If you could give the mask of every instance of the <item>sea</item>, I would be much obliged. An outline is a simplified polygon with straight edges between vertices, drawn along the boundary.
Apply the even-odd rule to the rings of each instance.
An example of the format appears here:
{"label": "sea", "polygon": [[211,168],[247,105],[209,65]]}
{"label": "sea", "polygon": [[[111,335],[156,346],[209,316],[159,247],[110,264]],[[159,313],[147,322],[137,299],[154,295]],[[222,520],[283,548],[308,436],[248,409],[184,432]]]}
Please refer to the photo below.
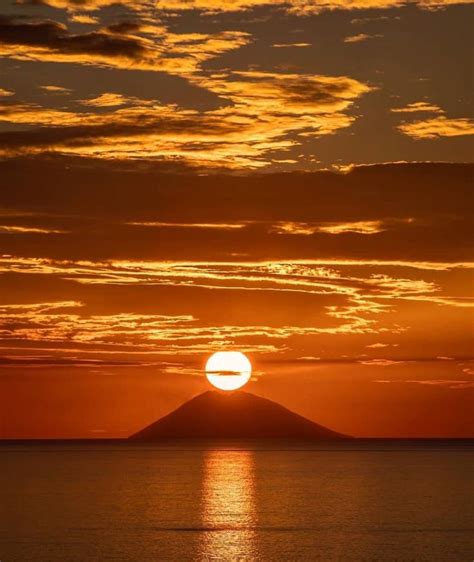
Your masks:
{"label": "sea", "polygon": [[0,562],[202,561],[474,561],[474,440],[358,440],[324,443],[274,441],[256,442],[222,442],[170,441],[154,445],[120,441],[1,442],[0,446]]}

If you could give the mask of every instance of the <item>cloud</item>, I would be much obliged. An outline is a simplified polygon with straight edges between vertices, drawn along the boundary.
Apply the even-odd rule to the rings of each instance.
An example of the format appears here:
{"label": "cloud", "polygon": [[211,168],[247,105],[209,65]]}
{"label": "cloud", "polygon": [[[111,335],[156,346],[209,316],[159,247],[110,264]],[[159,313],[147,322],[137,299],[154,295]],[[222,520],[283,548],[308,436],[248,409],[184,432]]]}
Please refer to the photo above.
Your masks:
{"label": "cloud", "polygon": [[385,231],[387,228],[383,221],[356,221],[358,222],[346,223],[336,223],[325,225],[320,227],[320,232],[331,234],[358,233],[359,234],[376,234]]}
{"label": "cloud", "polygon": [[[181,75],[196,71],[203,62],[223,53],[246,44],[249,40],[249,35],[244,32],[225,31],[214,34],[174,34],[161,27],[137,26],[128,27],[131,33],[124,32],[118,33],[116,28],[104,28],[81,34],[72,34],[64,24],[53,21],[19,20],[5,16],[0,16],[0,57],[4,57],[22,60],[33,60],[51,62],[62,62],[111,67],[126,69],[162,71]],[[151,28],[154,36],[148,37]]]}
{"label": "cloud", "polygon": [[[472,165],[404,164],[355,168],[348,174],[325,172],[281,174],[205,175],[191,174],[189,181],[179,174],[163,172],[161,167],[138,160],[130,162],[47,157],[39,159],[17,159],[0,161],[0,176],[8,189],[0,191],[0,214],[8,210],[9,219],[0,220],[3,225],[70,231],[66,236],[43,236],[39,256],[63,259],[107,260],[111,258],[139,260],[155,259],[157,243],[162,261],[238,260],[325,264],[329,267],[355,268],[359,264],[375,273],[388,273],[391,278],[416,276],[419,270],[421,279],[433,279],[443,287],[444,282],[435,272],[450,271],[451,263],[461,267],[472,262],[472,248],[470,242],[472,211],[464,202],[470,198]],[[38,236],[12,235],[3,236],[2,251],[12,255],[29,256],[31,247],[38,247]],[[467,272],[459,271],[467,287]],[[440,293],[436,296],[442,300],[451,293]],[[67,117],[51,116],[59,122]],[[57,186],[68,186],[67,194]],[[417,184],[416,192],[407,188]]]}
{"label": "cloud", "polygon": [[143,104],[145,100],[138,100],[137,98],[133,98],[127,97],[117,93],[103,93],[96,97],[89,99],[79,101],[82,105],[94,107],[115,107],[125,105],[132,103],[139,103]]}
{"label": "cloud", "polygon": [[277,48],[300,48],[309,47],[312,45],[309,43],[305,43],[301,42],[303,43],[287,43],[273,44],[272,47]]}
{"label": "cloud", "polygon": [[68,231],[63,230],[42,228],[8,225],[0,225],[0,233],[15,234],[63,234]]}
{"label": "cloud", "polygon": [[400,19],[400,16],[376,15],[365,17],[359,17],[351,19],[350,23],[353,25],[364,25],[369,23],[381,21],[396,20]]}
{"label": "cloud", "polygon": [[[89,286],[148,286],[203,289],[212,291],[255,292],[286,295],[307,295],[324,299],[324,311],[317,326],[304,326],[286,325],[278,326],[249,324],[245,326],[230,325],[193,327],[193,318],[180,316],[176,321],[180,326],[179,331],[168,328],[163,332],[163,321],[167,326],[174,323],[173,318],[122,316],[116,322],[128,322],[136,336],[151,340],[155,338],[154,334],[161,334],[159,339],[197,340],[203,338],[210,342],[230,342],[247,338],[269,340],[277,349],[276,342],[295,336],[400,333],[406,328],[383,318],[384,313],[390,312],[396,301],[412,300],[439,304],[438,287],[432,282],[416,279],[396,278],[365,272],[356,276],[340,268],[305,262],[296,263],[274,262],[207,262],[145,262],[112,260],[107,262],[66,261],[5,257],[0,262],[0,271],[33,275],[47,275]],[[110,318],[84,320],[87,325],[92,325],[97,333],[108,329],[116,321]],[[60,315],[61,330],[65,330],[64,322],[78,331],[80,322],[75,315]],[[361,364],[384,366],[390,364],[384,359],[361,360]],[[33,327],[21,332],[22,336],[32,337],[39,332]],[[458,306],[458,301],[452,297],[444,305],[454,307]],[[146,324],[140,333],[139,325],[142,321]],[[16,329],[12,339],[17,339],[19,333]],[[40,326],[47,322],[43,317]],[[77,336],[73,336],[74,341],[79,341]]]}
{"label": "cloud", "polygon": [[445,112],[438,106],[427,102],[422,101],[420,102],[416,102],[410,103],[403,107],[397,108],[392,108],[390,111],[394,113],[424,113],[422,112],[431,113],[437,113],[441,114]]}
{"label": "cloud", "polygon": [[96,18],[88,14],[72,14],[70,17],[70,21],[77,23],[89,25],[99,24],[99,20]]}
{"label": "cloud", "polygon": [[[103,31],[95,31],[81,35],[74,35],[69,33],[65,25],[54,21],[33,21],[15,20],[6,16],[0,16],[0,53],[4,56],[11,56],[15,58],[21,58],[22,54],[40,58],[44,56],[46,60],[49,56],[53,61],[55,57],[75,57],[81,55],[103,57],[104,61],[115,58],[138,59],[146,55],[147,51],[147,46],[137,38],[119,37],[108,34]],[[22,52],[22,47],[29,49]]]}
{"label": "cloud", "polygon": [[247,223],[184,223],[162,222],[130,222],[126,224],[134,226],[164,228],[177,228],[194,229],[229,230],[238,230],[247,227]]}
{"label": "cloud", "polygon": [[[258,285],[262,282],[268,282],[267,289],[292,289],[311,292],[321,290],[325,292],[333,290],[342,291],[349,295],[355,294],[363,288],[373,294],[407,298],[420,294],[436,293],[437,288],[433,283],[418,279],[409,279],[401,277],[393,277],[372,271],[374,267],[413,268],[428,271],[448,271],[459,268],[474,268],[474,262],[456,263],[401,262],[378,260],[334,260],[244,261],[207,262],[203,261],[152,261],[110,260],[103,262],[64,260],[41,258],[16,257],[7,255],[0,258],[0,271],[13,271],[36,274],[55,274],[85,282],[111,284],[128,284],[132,283],[149,284],[160,284],[164,281],[179,284],[180,280],[209,281],[223,282],[225,287],[241,286],[241,282]],[[359,277],[349,277],[338,269],[355,266],[368,269],[371,275]]]}
{"label": "cloud", "polygon": [[[197,352],[209,352],[223,348],[228,349],[237,346],[237,349],[263,353],[276,352],[282,347],[274,344],[295,335],[308,335],[321,332],[315,328],[292,326],[275,327],[263,325],[200,325],[197,319],[189,315],[162,315],[126,313],[99,315],[83,314],[61,311],[62,307],[70,309],[81,303],[39,303],[31,305],[8,305],[0,306],[0,337],[3,349],[20,349],[28,349],[28,345],[35,344],[37,350],[64,352],[92,350],[98,354],[108,352],[127,354],[180,354],[191,355]],[[249,338],[257,341],[252,344],[248,343]]]}
{"label": "cloud", "polygon": [[424,9],[431,10],[437,10],[446,8],[450,6],[461,5],[465,4],[469,5],[472,4],[472,0],[419,0],[419,6]]}
{"label": "cloud", "polygon": [[399,219],[390,219],[367,221],[341,222],[327,222],[315,223],[293,222],[276,222],[269,226],[270,231],[279,234],[304,235],[313,235],[319,233],[337,235],[351,233],[367,235],[379,234],[395,227],[400,224],[413,224],[417,222],[413,218]]}
{"label": "cloud", "polygon": [[12,91],[7,90],[2,88],[0,88],[0,98],[3,97],[8,97],[14,95],[14,92]]}
{"label": "cloud", "polygon": [[396,220],[388,221],[360,221],[344,223],[311,223],[288,221],[271,222],[263,221],[248,221],[229,223],[195,223],[163,222],[157,221],[129,222],[125,224],[134,226],[164,228],[205,229],[220,230],[239,230],[258,226],[262,226],[271,233],[309,236],[317,233],[332,234],[338,235],[346,233],[369,234],[377,234],[383,232],[389,228],[391,224],[399,222],[412,222],[410,218],[405,221]]}
{"label": "cloud", "polygon": [[[85,1],[81,0],[19,0],[18,3],[25,5],[39,5],[50,6],[55,8],[71,10],[73,12],[77,10],[82,11],[95,11],[107,6],[120,5],[122,0],[89,0]],[[146,0],[131,0],[129,3],[131,8],[137,10],[144,6],[146,4]]]}
{"label": "cloud", "polygon": [[[220,12],[236,12],[265,7],[277,6],[297,15],[307,15],[316,14],[330,10],[352,10],[389,9],[403,7],[407,3],[403,0],[332,0],[322,3],[311,0],[234,0],[230,1],[226,0],[156,0],[154,8],[173,12],[194,10],[213,13]],[[104,7],[119,4],[138,12],[149,13],[149,2],[145,0],[133,0],[126,2],[122,0],[90,0],[86,2],[75,0],[20,0],[25,4],[35,4],[39,3],[62,9],[88,11],[98,10]],[[414,4],[425,9],[439,9],[458,4],[470,3],[470,0],[414,0]]]}
{"label": "cloud", "polygon": [[385,367],[402,364],[408,362],[405,360],[396,360],[384,358],[375,358],[373,359],[362,360],[358,362],[363,365],[370,366]]}
{"label": "cloud", "polygon": [[349,107],[355,99],[373,90],[371,86],[346,76],[331,76],[253,71],[235,71],[231,73],[196,78],[197,83],[217,94],[233,101],[240,106],[250,106],[254,111],[261,110],[284,117],[286,113],[308,117],[312,114],[343,111]]}
{"label": "cloud", "polygon": [[39,88],[49,93],[56,94],[68,94],[72,92],[72,90],[71,89],[60,86],[54,85],[41,85],[43,86],[39,86]]}
{"label": "cloud", "polygon": [[383,35],[377,34],[372,34],[360,33],[360,34],[348,36],[344,38],[344,43],[355,43],[364,42],[370,39],[383,37]]}
{"label": "cloud", "polygon": [[80,367],[100,369],[111,367],[115,368],[120,367],[143,366],[143,362],[121,361],[107,360],[90,358],[66,357],[61,357],[53,355],[41,354],[37,355],[6,355],[0,356],[0,368],[4,367],[13,368],[11,367],[23,368],[43,368],[48,369],[52,367]]}
{"label": "cloud", "polygon": [[312,235],[316,233],[337,234],[351,233],[364,234],[376,234],[387,230],[382,221],[355,221],[357,222],[339,223],[309,223],[287,222],[276,223],[271,227],[270,231],[280,234],[305,235]]}
{"label": "cloud", "polygon": [[452,389],[465,389],[474,388],[474,382],[472,381],[461,380],[443,379],[434,379],[430,380],[426,379],[416,379],[412,380],[402,379],[395,379],[391,380],[378,380],[372,381],[376,383],[391,384],[414,384],[426,386],[431,386],[446,387]]}
{"label": "cloud", "polygon": [[397,127],[404,134],[418,140],[423,139],[434,139],[442,137],[452,137],[470,135],[474,135],[474,120],[466,118],[448,118],[444,116],[402,124]]}
{"label": "cloud", "polygon": [[[425,165],[372,166],[347,173],[224,175],[168,175],[134,165],[116,170],[117,164],[98,168],[89,162],[73,165],[70,160],[40,161],[0,162],[0,176],[9,189],[0,192],[1,225],[50,230],[70,230],[66,235],[43,235],[19,232],[2,235],[3,256],[0,261],[0,292],[11,305],[0,310],[3,353],[15,352],[124,360],[206,353],[214,349],[244,349],[260,355],[274,353],[283,358],[321,357],[321,361],[307,359],[298,361],[299,369],[310,369],[312,360],[326,370],[325,361],[348,355],[341,369],[354,365],[366,377],[379,368],[391,373],[399,367],[412,378],[417,369],[420,346],[429,358],[445,355],[455,357],[454,362],[438,361],[427,379],[446,378],[445,368],[458,369],[459,358],[467,356],[469,306],[474,305],[471,295],[472,255],[466,228],[466,259],[458,261],[456,248],[471,209],[464,204],[471,188],[469,166]],[[343,225],[342,233],[318,232],[311,235],[279,235],[270,229],[287,222],[313,227]],[[344,231],[366,221],[375,221],[382,232],[370,235]],[[443,239],[432,254],[426,253],[426,241]],[[383,239],[390,249],[396,245],[399,259],[388,259]],[[449,340],[441,335],[449,328]]]}
{"label": "cloud", "polygon": [[[52,125],[56,131],[62,125],[65,127],[73,125],[77,125],[91,123],[100,123],[102,118],[93,114],[76,113],[72,111],[61,110],[46,108],[36,104],[8,103],[0,103],[0,122],[15,124],[42,125]],[[0,136],[6,133],[0,132]]]}
{"label": "cloud", "polygon": [[127,103],[133,105],[104,113],[75,113],[71,111],[51,109],[32,104],[0,104],[0,120],[12,124],[28,124],[39,128],[0,133],[0,153],[6,156],[56,151],[65,154],[126,159],[146,158],[186,162],[194,166],[219,167],[235,169],[264,167],[272,163],[271,154],[302,143],[305,138],[331,134],[350,125],[355,119],[344,113],[358,97],[370,91],[371,87],[349,77],[253,72],[227,73],[206,77],[194,74],[191,81],[228,100],[228,105],[214,110],[201,111],[178,108],[174,105],[164,105],[108,93],[82,103],[105,108]]}

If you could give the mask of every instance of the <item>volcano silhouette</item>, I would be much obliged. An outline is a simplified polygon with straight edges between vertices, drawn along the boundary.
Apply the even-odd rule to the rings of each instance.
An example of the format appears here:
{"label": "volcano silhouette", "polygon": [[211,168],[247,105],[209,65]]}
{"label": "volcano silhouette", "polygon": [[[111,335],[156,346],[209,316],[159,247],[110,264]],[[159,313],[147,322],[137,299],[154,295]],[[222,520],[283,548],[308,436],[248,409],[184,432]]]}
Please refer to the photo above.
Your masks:
{"label": "volcano silhouette", "polygon": [[208,391],[190,400],[169,414],[134,434],[129,439],[151,441],[174,438],[242,438],[246,439],[275,438],[292,438],[318,440],[349,438],[349,436],[338,433],[315,423],[293,412],[274,402],[243,391],[228,393],[216,391]]}

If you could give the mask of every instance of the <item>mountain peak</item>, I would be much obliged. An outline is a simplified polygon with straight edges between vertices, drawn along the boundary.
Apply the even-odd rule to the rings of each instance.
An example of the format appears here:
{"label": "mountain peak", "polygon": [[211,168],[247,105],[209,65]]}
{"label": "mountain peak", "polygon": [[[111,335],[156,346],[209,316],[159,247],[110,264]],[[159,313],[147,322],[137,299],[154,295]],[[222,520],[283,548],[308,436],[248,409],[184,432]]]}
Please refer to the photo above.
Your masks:
{"label": "mountain peak", "polygon": [[132,435],[130,439],[149,441],[174,438],[242,438],[246,439],[261,438],[333,439],[350,437],[331,430],[313,422],[291,411],[277,403],[244,391],[224,392],[210,390],[196,396],[169,414]]}

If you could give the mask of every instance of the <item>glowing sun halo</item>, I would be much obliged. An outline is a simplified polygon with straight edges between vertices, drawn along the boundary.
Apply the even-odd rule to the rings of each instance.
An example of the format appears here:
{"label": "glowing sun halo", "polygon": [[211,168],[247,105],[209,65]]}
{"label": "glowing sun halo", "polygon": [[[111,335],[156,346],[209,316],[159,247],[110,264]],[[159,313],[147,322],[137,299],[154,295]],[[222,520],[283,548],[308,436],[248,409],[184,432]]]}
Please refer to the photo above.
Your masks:
{"label": "glowing sun halo", "polygon": [[252,368],[250,361],[243,353],[231,351],[222,351],[214,353],[208,360],[205,369],[208,381],[215,387],[221,390],[230,391],[238,389],[247,383],[251,376]]}

